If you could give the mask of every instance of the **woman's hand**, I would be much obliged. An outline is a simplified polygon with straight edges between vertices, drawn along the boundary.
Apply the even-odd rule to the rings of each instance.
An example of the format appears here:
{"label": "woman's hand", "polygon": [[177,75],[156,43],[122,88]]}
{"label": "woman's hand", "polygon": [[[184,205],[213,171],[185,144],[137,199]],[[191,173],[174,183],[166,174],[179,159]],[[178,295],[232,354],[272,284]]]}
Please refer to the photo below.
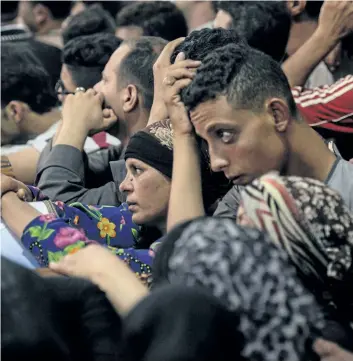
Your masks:
{"label": "woman's hand", "polygon": [[119,259],[106,249],[97,245],[91,245],[71,255],[65,256],[62,260],[57,263],[51,263],[49,267],[54,271],[68,275],[89,279],[93,282],[103,275],[106,271],[110,272],[119,271],[122,266],[126,267]]}
{"label": "woman's hand", "polygon": [[97,245],[90,245],[73,254],[66,256],[58,263],[50,263],[49,268],[55,272],[88,279],[104,291],[118,313],[122,314],[126,313],[148,293],[147,288],[137,279],[135,275],[124,262],[119,259],[107,249]]}
{"label": "woman's hand", "polygon": [[29,202],[33,200],[33,195],[29,188],[23,183],[8,176],[3,174],[1,177],[1,196],[2,196],[8,192],[13,192],[17,193],[17,195],[21,200]]}

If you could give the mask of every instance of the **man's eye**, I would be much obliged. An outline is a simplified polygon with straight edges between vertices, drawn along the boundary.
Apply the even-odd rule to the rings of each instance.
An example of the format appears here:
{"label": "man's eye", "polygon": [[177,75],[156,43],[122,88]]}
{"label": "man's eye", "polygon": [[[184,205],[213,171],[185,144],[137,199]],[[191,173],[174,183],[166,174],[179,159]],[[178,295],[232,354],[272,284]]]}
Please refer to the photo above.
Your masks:
{"label": "man's eye", "polygon": [[133,169],[136,175],[137,174],[138,175],[142,173],[144,171],[140,168],[135,166],[133,166]]}
{"label": "man's eye", "polygon": [[232,141],[234,134],[231,132],[229,131],[219,130],[217,131],[217,135],[222,141],[222,142],[226,143],[230,143]]}

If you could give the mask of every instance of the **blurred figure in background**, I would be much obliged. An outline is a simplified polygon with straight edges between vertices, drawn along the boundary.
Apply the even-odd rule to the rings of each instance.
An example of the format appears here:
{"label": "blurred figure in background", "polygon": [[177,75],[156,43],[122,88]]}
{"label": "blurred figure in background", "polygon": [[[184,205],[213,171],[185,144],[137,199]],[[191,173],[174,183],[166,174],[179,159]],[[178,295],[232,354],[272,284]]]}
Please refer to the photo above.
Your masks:
{"label": "blurred figure in background", "polygon": [[22,24],[18,14],[19,9],[19,1],[3,1],[1,4],[1,43],[10,43],[8,42],[24,45],[32,51],[39,60],[51,78],[51,84],[53,91],[55,83],[60,76],[61,64],[61,51],[56,47],[40,42],[35,39],[33,34],[28,27]]}
{"label": "blurred figure in background", "polygon": [[49,76],[45,70],[27,47],[19,44],[11,43],[4,43],[1,48],[1,145],[25,143],[31,138],[44,132],[60,118],[60,112],[57,106],[57,99],[51,85]]}
{"label": "blurred figure in background", "polygon": [[124,40],[141,37],[142,36],[153,36],[160,37],[166,40],[171,41],[177,38],[186,36],[188,32],[187,24],[183,14],[177,7],[176,5],[168,1],[152,1],[150,2],[134,2],[123,8],[118,14],[116,18],[116,24],[117,26],[116,35]]}
{"label": "blurred figure in background", "polygon": [[89,35],[99,33],[103,33],[114,34],[116,28],[114,19],[108,12],[104,10],[100,4],[95,4],[86,8],[81,12],[67,19],[67,20],[63,26],[63,33],[62,31],[63,43],[66,44],[70,40],[76,37],[85,35]]}
{"label": "blurred figure in background", "polygon": [[182,11],[187,22],[189,33],[194,30],[198,30],[204,28],[212,28],[214,19],[216,14],[212,1],[175,1],[177,7]]}
{"label": "blurred figure in background", "polygon": [[61,26],[64,20],[70,15],[71,5],[71,1],[37,1],[21,0],[19,8],[19,15],[27,26],[36,34],[38,40],[62,48]]}

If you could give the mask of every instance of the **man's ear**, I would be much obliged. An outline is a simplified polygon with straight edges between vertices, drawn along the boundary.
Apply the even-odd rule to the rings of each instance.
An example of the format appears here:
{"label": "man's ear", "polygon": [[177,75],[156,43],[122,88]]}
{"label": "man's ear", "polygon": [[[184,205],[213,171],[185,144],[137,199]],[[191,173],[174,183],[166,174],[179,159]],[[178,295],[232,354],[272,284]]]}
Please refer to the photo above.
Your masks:
{"label": "man's ear", "polygon": [[287,3],[287,7],[292,17],[296,17],[302,14],[306,7],[306,0],[287,0],[286,3]]}
{"label": "man's ear", "polygon": [[269,115],[273,120],[273,122],[274,126],[277,131],[282,133],[286,131],[289,125],[291,118],[291,116],[289,108],[287,104],[283,99],[277,98],[272,98],[267,102],[266,106],[266,110]]}
{"label": "man's ear", "polygon": [[33,8],[33,13],[35,22],[37,27],[41,27],[42,26],[48,21],[51,16],[49,9],[41,4],[36,4]]}
{"label": "man's ear", "polygon": [[135,85],[129,84],[123,91],[123,111],[126,113],[130,112],[134,110],[138,104],[139,99],[138,98],[138,91]]}
{"label": "man's ear", "polygon": [[25,103],[18,101],[12,101],[7,105],[6,110],[7,118],[13,121],[17,124],[18,124],[24,120],[26,112],[27,112],[27,107]]}

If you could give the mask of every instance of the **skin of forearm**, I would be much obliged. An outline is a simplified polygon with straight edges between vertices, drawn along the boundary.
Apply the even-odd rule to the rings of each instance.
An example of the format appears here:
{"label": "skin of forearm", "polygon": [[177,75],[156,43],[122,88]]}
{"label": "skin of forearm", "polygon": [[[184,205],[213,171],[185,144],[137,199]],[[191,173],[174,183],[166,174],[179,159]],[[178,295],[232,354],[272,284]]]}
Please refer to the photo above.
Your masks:
{"label": "skin of forearm", "polygon": [[[29,147],[16,153],[12,153],[7,156],[2,157],[2,173],[13,177],[26,184],[33,184],[35,180],[36,174],[37,165],[40,155],[40,154],[34,147]],[[6,164],[3,161],[6,157],[8,162],[8,167],[3,168]]]}
{"label": "skin of forearm", "polygon": [[21,238],[24,230],[28,224],[40,215],[40,213],[32,207],[25,202],[21,201],[18,197],[16,193],[12,192],[7,192],[2,196],[1,201],[1,215],[3,220],[11,231],[15,234],[16,237]]}
{"label": "skin of forearm", "polygon": [[63,121],[63,123],[55,141],[55,145],[69,145],[74,147],[82,151],[88,134],[88,129],[83,126],[79,124],[71,124],[67,122]]}
{"label": "skin of forearm", "polygon": [[200,162],[196,139],[194,135],[174,135],[173,148],[173,173],[168,213],[167,230],[169,231],[179,223],[205,215],[202,194],[201,181]]}
{"label": "skin of forearm", "polygon": [[97,285],[105,294],[117,312],[122,316],[126,315],[129,311],[149,293],[148,289],[137,279],[134,273],[124,264],[117,262],[116,269],[103,270],[100,272],[96,272],[92,277],[91,281]]}
{"label": "skin of forearm", "polygon": [[286,75],[291,87],[298,86],[303,86],[311,73],[315,68],[336,45],[338,40],[328,34],[320,29],[317,29],[311,37],[282,65],[282,69]]}

